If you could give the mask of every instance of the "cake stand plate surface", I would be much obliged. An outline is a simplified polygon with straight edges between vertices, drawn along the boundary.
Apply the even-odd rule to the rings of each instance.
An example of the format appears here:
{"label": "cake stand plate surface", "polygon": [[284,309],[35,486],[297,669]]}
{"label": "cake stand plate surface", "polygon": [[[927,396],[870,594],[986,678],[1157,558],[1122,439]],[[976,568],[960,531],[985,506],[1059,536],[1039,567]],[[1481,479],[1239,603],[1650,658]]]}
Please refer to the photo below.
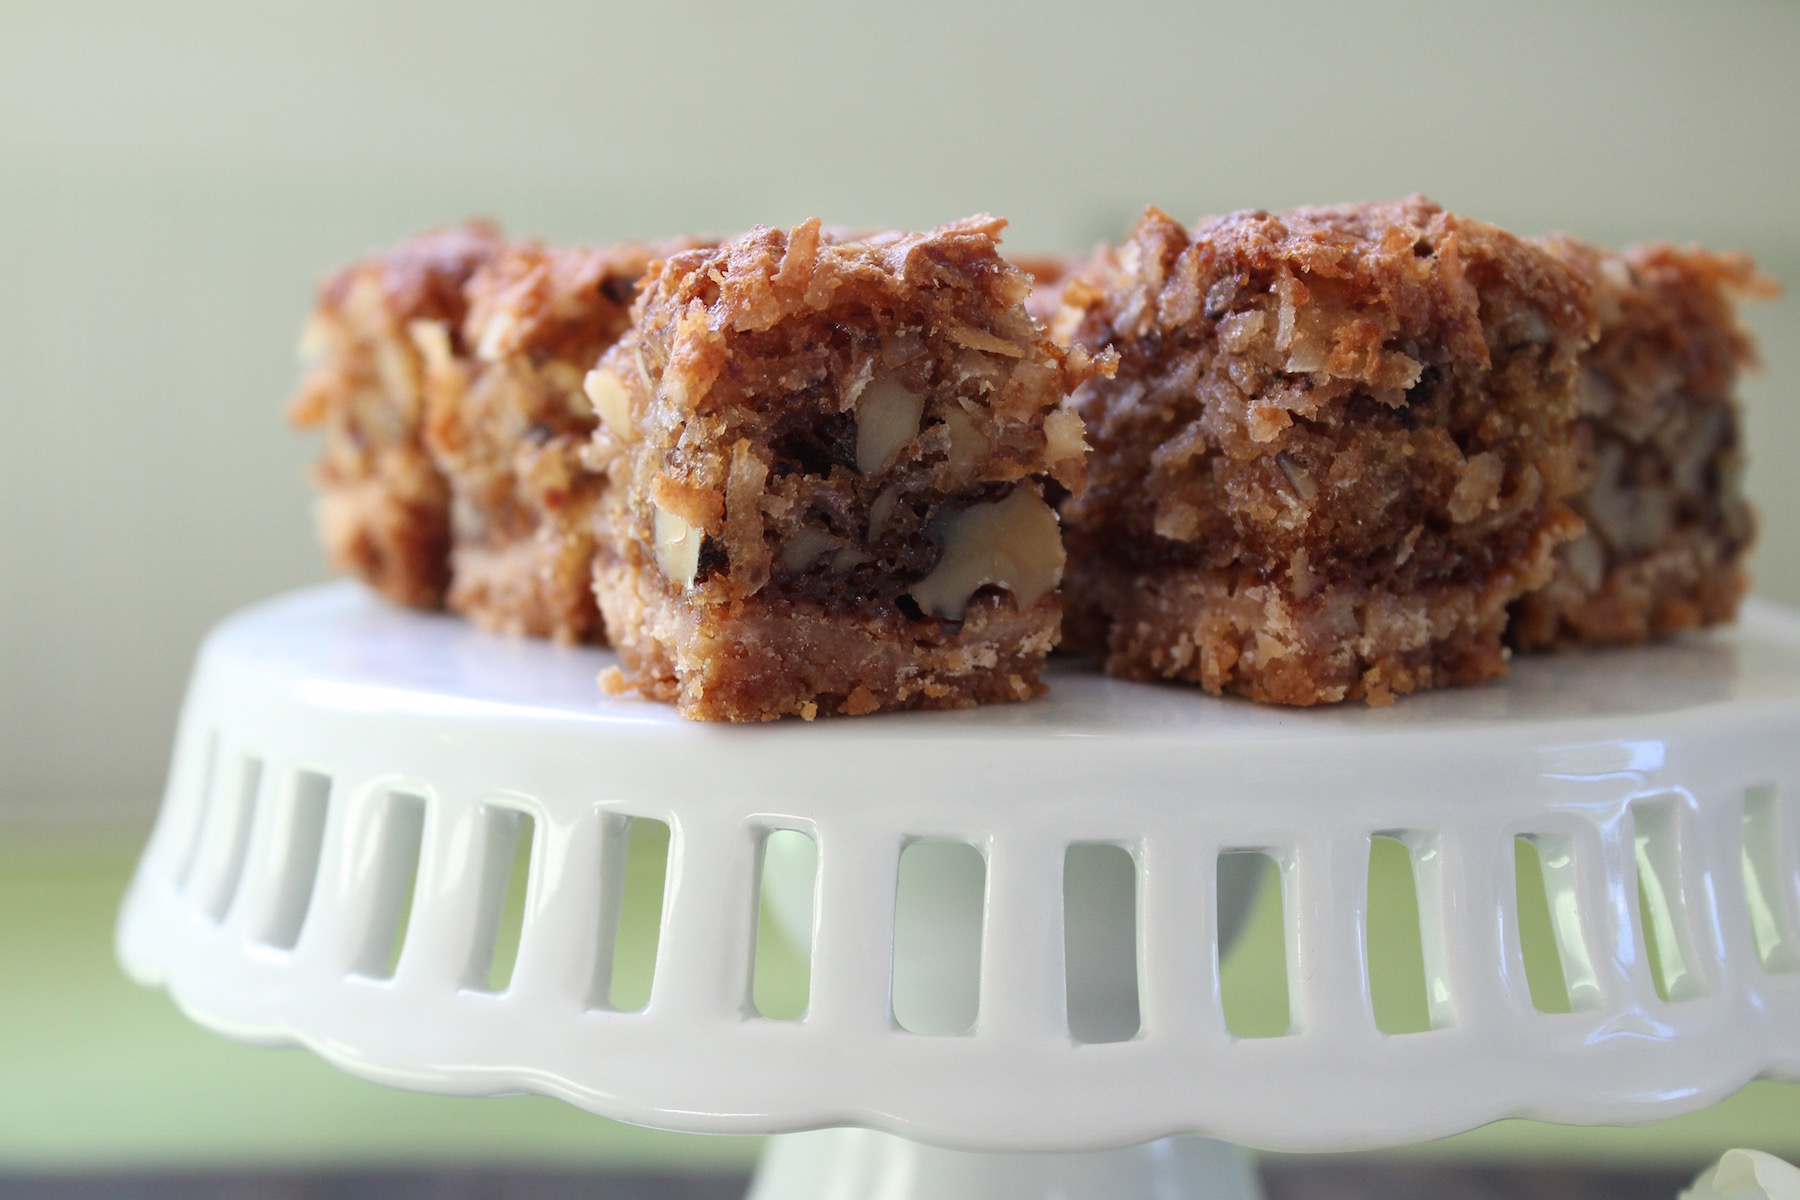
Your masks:
{"label": "cake stand plate surface", "polygon": [[[444,617],[398,611],[346,583],[290,594],[230,618],[206,640],[188,693],[164,806],[120,918],[119,953],[134,978],[164,987],[199,1022],[247,1041],[303,1044],[353,1074],[404,1087],[467,1094],[539,1091],[623,1121],[701,1132],[764,1133],[853,1124],[955,1149],[1101,1150],[1187,1131],[1268,1149],[1332,1150],[1416,1142],[1512,1116],[1581,1123],[1649,1122],[1710,1104],[1759,1075],[1800,1078],[1800,616],[1752,603],[1737,629],[1644,649],[1519,660],[1505,683],[1406,698],[1390,708],[1277,709],[1108,679],[1077,663],[1053,667],[1045,699],[972,711],[731,727],[689,723],[662,706],[598,691],[607,652],[495,637]],[[894,1014],[896,887],[902,850],[920,840],[972,845],[984,866],[976,1020],[961,1036],[909,1033]],[[1138,1029],[1127,1041],[1085,1042],[1071,1033],[1063,884],[1071,846],[1122,847],[1132,862]],[[1265,852],[1279,867],[1292,1023],[1286,1037],[1233,1037],[1220,1007],[1220,855]],[[818,847],[808,1010],[795,1021],[763,1018],[750,999],[763,846],[780,829],[805,833]],[[1366,918],[1371,837],[1397,837],[1414,863],[1431,1029],[1384,1035],[1370,1003]],[[626,820],[665,821],[671,832],[661,937],[648,1005],[617,1012],[605,987],[621,902]],[[1572,1012],[1535,1009],[1521,952],[1514,855],[1520,837],[1538,846]],[[502,991],[485,986],[506,873],[522,818],[534,828],[517,964]],[[401,909],[411,907],[397,961],[388,954]]]}

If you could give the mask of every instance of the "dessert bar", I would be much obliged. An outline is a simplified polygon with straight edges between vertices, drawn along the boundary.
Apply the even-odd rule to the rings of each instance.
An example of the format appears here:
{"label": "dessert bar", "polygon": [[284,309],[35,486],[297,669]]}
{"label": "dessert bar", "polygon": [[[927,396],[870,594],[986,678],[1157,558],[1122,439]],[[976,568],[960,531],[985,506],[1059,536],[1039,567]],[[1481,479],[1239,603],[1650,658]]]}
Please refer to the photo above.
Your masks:
{"label": "dessert bar", "polygon": [[1754,519],[1741,487],[1742,453],[1736,383],[1740,370],[1754,362],[1753,344],[1735,315],[1737,299],[1772,296],[1777,289],[1742,256],[1651,245],[1615,253],[1557,237],[1544,243],[1593,281],[1599,338],[1582,360],[1580,419],[1591,453],[1586,486],[1571,502],[1586,524],[1584,533],[1556,549],[1556,571],[1548,585],[1516,601],[1509,638],[1520,648],[1537,649],[1577,644],[1638,642],[1732,619],[1746,583],[1742,563],[1753,539]]}
{"label": "dessert bar", "polygon": [[1189,229],[1151,208],[1122,246],[1104,251],[1062,294],[1075,346],[1118,351],[1117,374],[1088,381],[1073,400],[1092,441],[1089,490],[1064,502],[1070,644],[1101,656],[1112,673],[1138,679],[1178,679],[1263,701],[1300,706],[1360,697],[1379,704],[1420,688],[1478,681],[1504,673],[1508,605],[1551,580],[1554,549],[1583,530],[1568,500],[1585,482],[1576,422],[1580,357],[1597,332],[1589,273],[1550,250],[1415,198],[1394,203],[1233,214]]}
{"label": "dessert bar", "polygon": [[923,234],[832,235],[813,220],[787,231],[762,227],[719,247],[673,254],[646,277],[634,324],[588,378],[588,392],[600,420],[588,464],[612,480],[598,507],[597,600],[624,669],[609,682],[676,703],[688,717],[739,721],[906,708],[949,708],[1037,695],[1039,666],[1058,637],[1063,551],[1046,486],[1079,492],[1085,475],[1081,421],[1061,402],[1098,368],[1094,354],[1053,345],[1024,308],[1032,279],[998,254],[1001,220],[979,216]]}
{"label": "dessert bar", "polygon": [[346,267],[324,283],[304,344],[314,360],[291,411],[296,424],[322,430],[320,523],[331,558],[401,604],[447,607],[497,631],[617,645],[623,666],[607,682],[678,703],[691,718],[734,720],[958,706],[1037,695],[1040,663],[1059,637],[1128,679],[1169,679],[1282,705],[1367,700],[1503,675],[1510,650],[1643,641],[1734,616],[1755,523],[1742,492],[1737,376],[1755,357],[1735,304],[1777,290],[1742,256],[1652,245],[1614,253],[1562,237],[1528,241],[1415,198],[1389,203],[1230,214],[1189,229],[1151,208],[1125,242],[1089,258],[1002,258],[999,219],[979,216],[923,234],[760,228],[735,240],[564,249],[505,239],[484,222],[428,233]]}
{"label": "dessert bar", "polygon": [[302,353],[312,361],[289,415],[298,427],[323,430],[325,443],[313,474],[321,490],[318,513],[322,538],[333,564],[357,574],[390,599],[405,605],[440,606],[449,583],[450,487],[424,445],[426,367],[415,332],[434,342],[442,330],[451,355],[462,355],[461,327],[467,308],[463,289],[470,276],[499,252],[502,242],[492,226],[475,223],[420,235],[391,250],[355,262],[325,280],[302,342]]}
{"label": "dessert bar", "polygon": [[636,283],[652,259],[652,250],[634,244],[558,250],[530,242],[507,245],[472,275],[465,289],[469,308],[459,336],[445,324],[415,330],[425,352],[427,409],[424,443],[450,486],[452,543],[447,606],[489,628],[572,641],[605,640],[592,590],[595,503],[605,480],[584,466],[581,458],[597,422],[582,385],[586,372],[627,327]]}
{"label": "dessert bar", "polygon": [[344,268],[324,284],[306,342],[316,358],[291,412],[296,423],[327,434],[318,468],[322,533],[332,559],[398,602],[423,607],[445,605],[489,628],[572,641],[604,641],[592,593],[593,507],[602,481],[580,462],[596,422],[582,385],[584,374],[627,326],[635,287],[657,250],[632,244],[563,249],[502,239],[490,225],[474,223],[418,237]]}

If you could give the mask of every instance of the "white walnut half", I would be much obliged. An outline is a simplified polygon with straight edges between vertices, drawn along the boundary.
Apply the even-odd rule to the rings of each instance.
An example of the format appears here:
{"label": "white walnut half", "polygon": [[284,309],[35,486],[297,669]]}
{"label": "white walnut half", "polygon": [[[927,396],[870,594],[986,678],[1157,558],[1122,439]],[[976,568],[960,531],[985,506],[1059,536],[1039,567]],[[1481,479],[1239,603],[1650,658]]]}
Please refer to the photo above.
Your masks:
{"label": "white walnut half", "polygon": [[856,401],[856,419],[857,427],[856,460],[857,470],[865,476],[877,474],[889,467],[901,449],[918,436],[925,401],[890,376],[876,376],[861,392]]}
{"label": "white walnut half", "polygon": [[697,574],[699,557],[704,531],[658,505],[654,507],[653,544],[654,557],[666,578],[678,588],[684,590],[691,587]]}
{"label": "white walnut half", "polygon": [[1011,592],[1020,611],[1027,609],[1059,584],[1065,559],[1056,515],[1035,491],[1021,486],[1000,502],[974,505],[952,516],[944,525],[944,553],[934,570],[911,588],[910,594],[925,614],[949,620],[961,620],[972,595],[983,586],[999,586]]}

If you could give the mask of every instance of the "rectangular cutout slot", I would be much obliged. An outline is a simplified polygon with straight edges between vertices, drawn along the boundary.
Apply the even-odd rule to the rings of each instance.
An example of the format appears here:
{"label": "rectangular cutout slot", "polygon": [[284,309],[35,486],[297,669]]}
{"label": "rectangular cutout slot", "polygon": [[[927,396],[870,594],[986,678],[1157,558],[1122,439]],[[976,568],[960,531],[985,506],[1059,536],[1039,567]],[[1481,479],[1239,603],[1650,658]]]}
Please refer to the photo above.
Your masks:
{"label": "rectangular cutout slot", "polygon": [[1538,1011],[1548,1013],[1569,1013],[1572,1008],[1552,916],[1551,903],[1542,857],[1534,840],[1527,835],[1514,838],[1516,906],[1520,947],[1532,1004]]}
{"label": "rectangular cutout slot", "polygon": [[376,870],[375,888],[363,950],[356,967],[358,974],[377,979],[393,978],[404,947],[416,890],[425,818],[425,803],[421,796],[395,792],[388,795],[383,816]]}
{"label": "rectangular cutout slot", "polygon": [[262,940],[274,949],[290,950],[296,945],[315,891],[332,783],[330,777],[318,772],[303,770],[295,773],[286,832],[282,843],[276,895]]}
{"label": "rectangular cutout slot", "polygon": [[213,790],[215,785],[219,752],[219,735],[215,729],[207,735],[199,791],[196,798],[194,823],[188,837],[186,849],[176,879],[177,887],[186,890],[202,848],[214,805]]}
{"label": "rectangular cutout slot", "polygon": [[1658,915],[1652,908],[1651,893],[1645,882],[1640,863],[1638,887],[1638,928],[1641,934],[1641,941],[1656,994],[1665,1002],[1671,999],[1658,933]]}
{"label": "rectangular cutout slot", "polygon": [[978,848],[967,843],[923,841],[906,845],[898,863],[892,990],[893,1017],[900,1026],[912,1033],[937,1036],[961,1036],[972,1032],[978,1013],[987,863]]}
{"label": "rectangular cutout slot", "polygon": [[1537,849],[1537,842],[1529,837],[1512,837],[1512,877],[1519,915],[1519,952],[1525,960],[1525,981],[1532,994],[1532,1006],[1540,1013],[1567,1013],[1572,1010],[1568,981],[1562,977],[1562,956],[1552,915],[1552,893],[1544,872],[1544,859]]}
{"label": "rectangular cutout slot", "polygon": [[1292,1029],[1286,925],[1280,866],[1271,855],[1260,850],[1226,851],[1219,856],[1217,870],[1220,999],[1227,1028],[1237,1038],[1265,1038],[1286,1036]]}
{"label": "rectangular cutout slot", "polygon": [[1679,1002],[1697,998],[1707,993],[1682,905],[1678,836],[1678,815],[1674,804],[1666,801],[1642,801],[1631,805],[1638,882],[1639,930],[1656,993],[1665,1002]]}
{"label": "rectangular cutout slot", "polygon": [[1071,844],[1065,855],[1063,886],[1066,997],[1069,1029],[1074,1040],[1088,1044],[1127,1041],[1137,1036],[1141,1021],[1139,1000],[1136,862],[1130,853],[1118,845],[1100,843]]}
{"label": "rectangular cutout slot", "polygon": [[1417,886],[1412,855],[1406,843],[1397,836],[1382,834],[1371,838],[1365,942],[1371,1000],[1377,1027],[1383,1034],[1398,1035],[1428,1031],[1432,1026]]}
{"label": "rectangular cutout slot", "polygon": [[1602,1003],[1598,975],[1584,935],[1579,880],[1573,839],[1562,835],[1528,835],[1525,839],[1535,848],[1564,988],[1571,1012],[1592,1011]]}
{"label": "rectangular cutout slot", "polygon": [[639,1012],[649,1004],[659,949],[671,838],[668,823],[650,818],[610,816],[605,819],[602,869],[606,886],[597,971],[591,1002],[593,1007],[622,1012]]}
{"label": "rectangular cutout slot", "polygon": [[761,847],[758,906],[751,999],[757,1014],[772,1020],[798,1020],[805,1014],[810,998],[811,955],[817,880],[817,845],[809,835],[793,830],[770,830]]}
{"label": "rectangular cutout slot", "polygon": [[484,806],[482,816],[483,857],[476,923],[465,987],[496,993],[503,992],[510,985],[521,940],[530,880],[531,853],[535,823],[531,815],[503,806]]}
{"label": "rectangular cutout slot", "polygon": [[1755,944],[1762,966],[1771,973],[1800,971],[1800,929],[1796,928],[1791,894],[1792,881],[1782,861],[1782,830],[1773,787],[1752,787],[1746,794],[1743,821],[1743,866],[1746,894]]}
{"label": "rectangular cutout slot", "polygon": [[241,761],[235,796],[221,815],[228,825],[221,831],[224,855],[217,878],[205,904],[206,913],[215,921],[221,921],[228,911],[241,883],[261,785],[263,764],[260,758],[247,756]]}

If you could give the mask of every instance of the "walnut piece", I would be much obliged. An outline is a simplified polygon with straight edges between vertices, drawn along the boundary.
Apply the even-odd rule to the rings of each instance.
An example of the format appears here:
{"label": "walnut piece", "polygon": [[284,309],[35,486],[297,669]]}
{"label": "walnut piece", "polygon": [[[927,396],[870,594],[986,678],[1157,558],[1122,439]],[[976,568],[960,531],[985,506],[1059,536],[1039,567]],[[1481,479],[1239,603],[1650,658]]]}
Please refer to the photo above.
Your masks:
{"label": "walnut piece", "polygon": [[960,621],[972,595],[983,586],[999,586],[1012,592],[1019,612],[1027,610],[1060,582],[1064,558],[1057,516],[1034,489],[1019,487],[999,502],[974,505],[955,514],[944,524],[942,557],[931,573],[912,587],[910,594],[924,613],[944,619]]}
{"label": "walnut piece", "polygon": [[991,443],[987,436],[977,427],[972,417],[959,406],[953,404],[945,411],[944,424],[948,439],[948,461],[955,478],[969,477],[990,452]]}
{"label": "walnut piece", "polygon": [[631,441],[633,429],[629,396],[616,374],[608,370],[598,368],[588,372],[584,381],[584,390],[592,403],[594,411],[611,432],[622,441]]}
{"label": "walnut piece", "polygon": [[856,461],[858,471],[865,476],[878,474],[891,465],[900,451],[918,436],[925,401],[890,376],[877,376],[862,391],[857,400],[857,428]]}
{"label": "walnut piece", "polygon": [[657,562],[666,578],[678,588],[684,590],[692,585],[697,574],[699,557],[704,532],[681,517],[657,505],[654,510],[654,551]]}

